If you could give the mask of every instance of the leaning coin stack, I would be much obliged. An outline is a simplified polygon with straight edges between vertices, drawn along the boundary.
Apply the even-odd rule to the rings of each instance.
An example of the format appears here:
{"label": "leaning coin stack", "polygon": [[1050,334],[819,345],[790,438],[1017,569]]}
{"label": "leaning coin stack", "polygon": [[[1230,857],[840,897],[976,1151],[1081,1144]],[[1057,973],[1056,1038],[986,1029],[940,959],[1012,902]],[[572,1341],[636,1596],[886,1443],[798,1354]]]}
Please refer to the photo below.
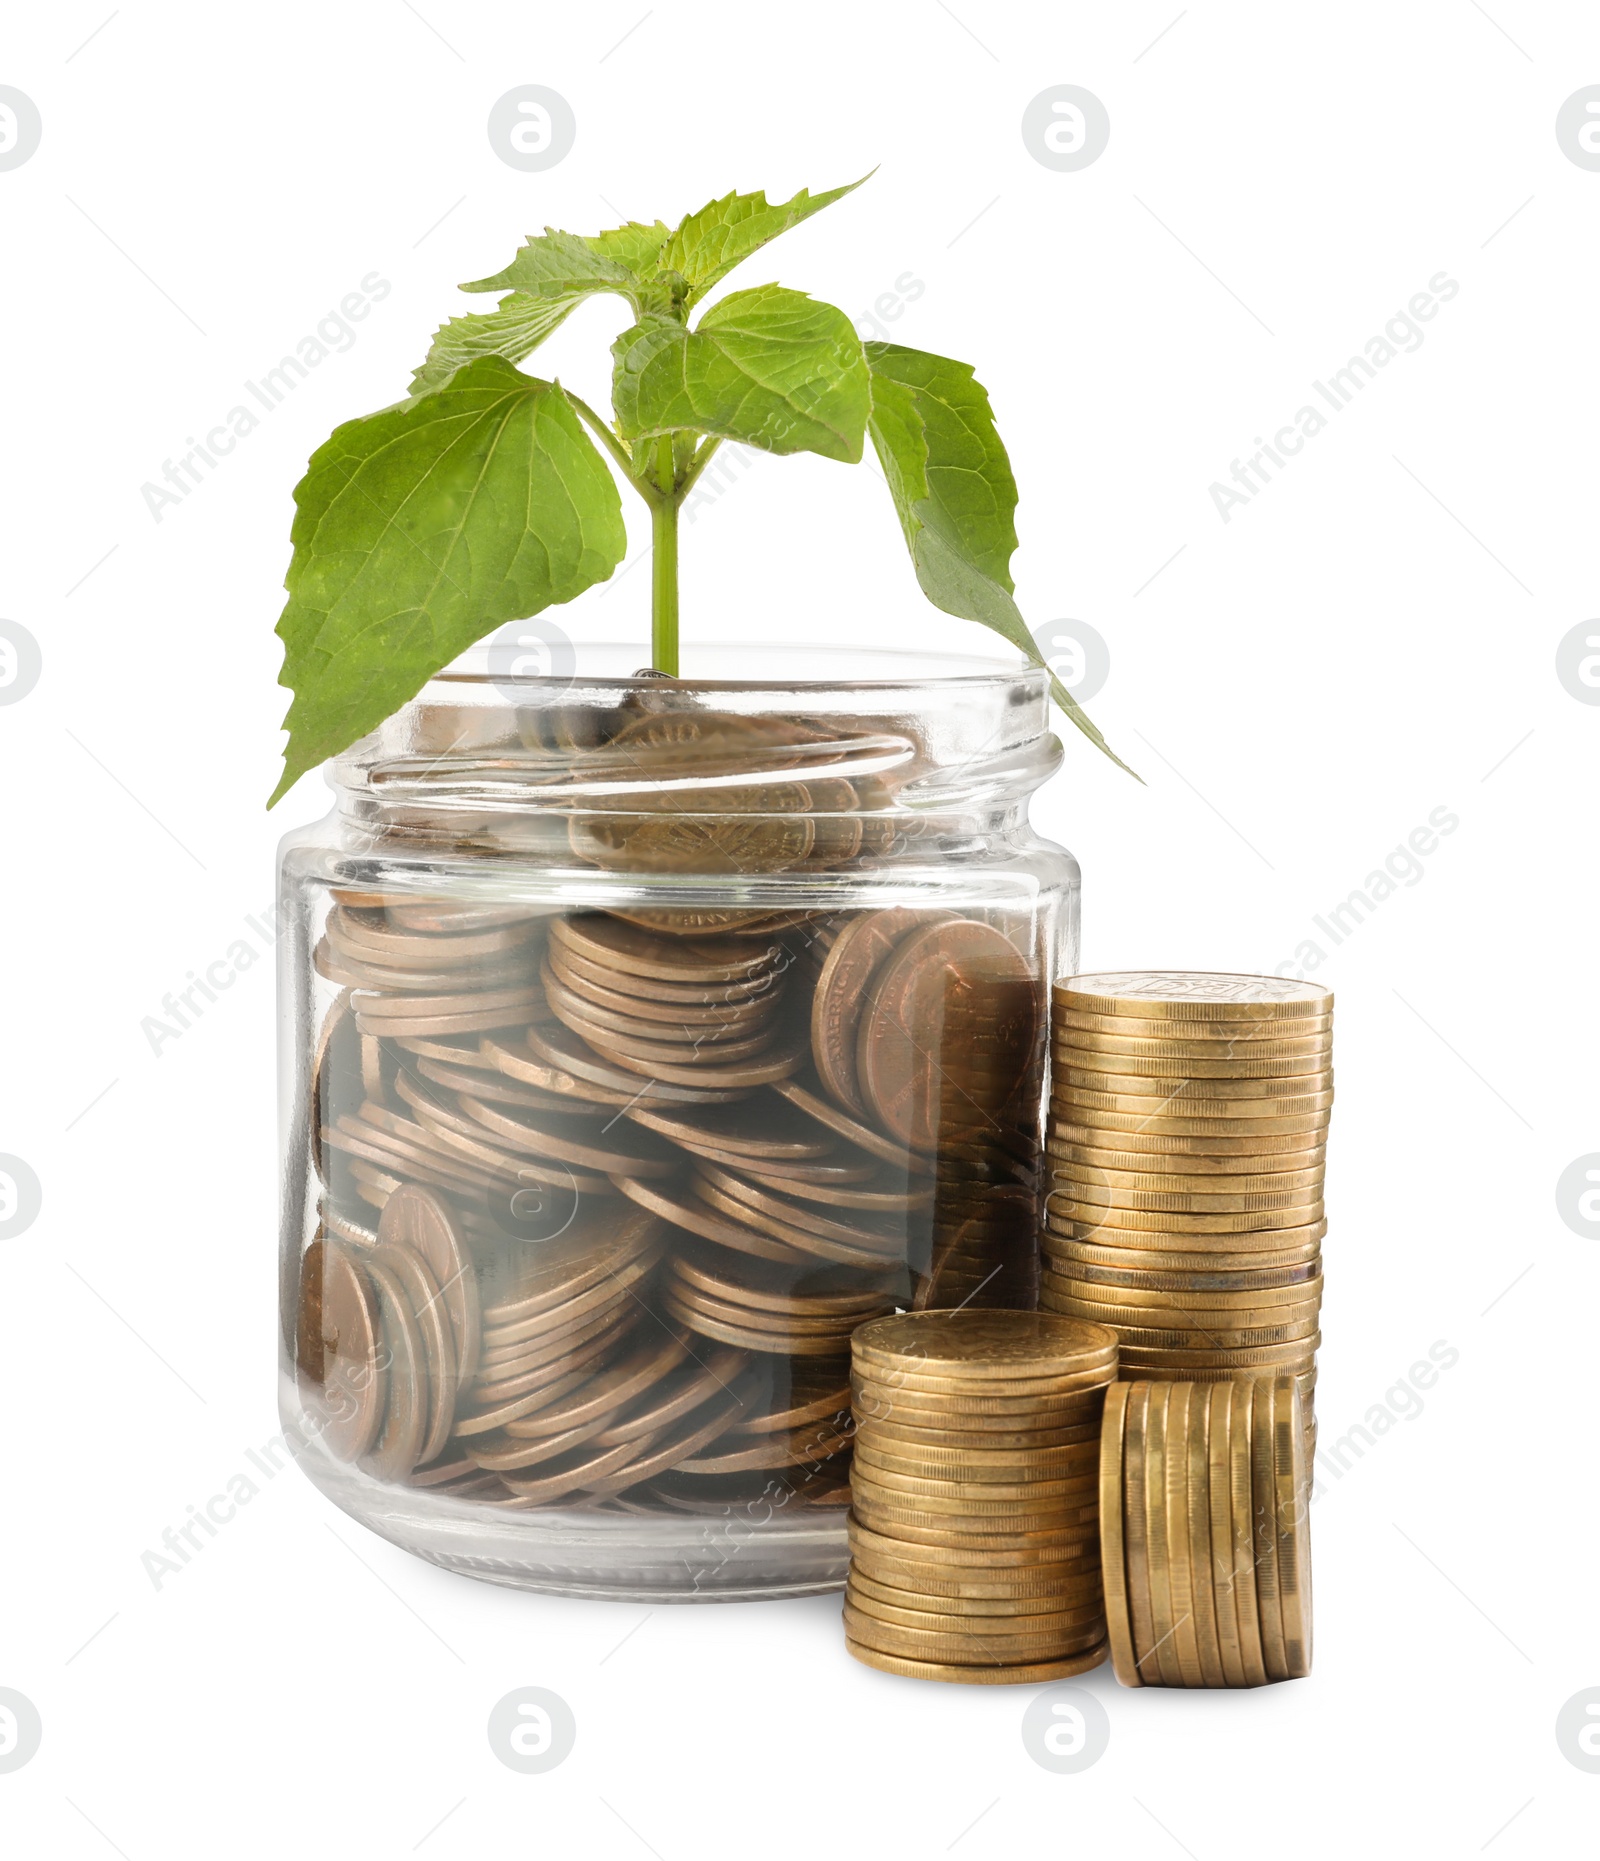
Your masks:
{"label": "leaning coin stack", "polygon": [[1055,984],[1052,1013],[1052,1091],[1047,1145],[1053,1171],[1042,1240],[1041,1308],[1113,1326],[1119,1336],[1123,1377],[1202,1382],[1281,1373],[1295,1376],[1303,1400],[1308,1452],[1314,1448],[1313,1392],[1322,1282],[1323,1176],[1332,1093],[1330,994],[1310,984],[1275,978],[1189,972],[1127,972],[1076,977]]}
{"label": "leaning coin stack", "polygon": [[1116,1677],[1127,1686],[1246,1687],[1302,1676],[1310,1672],[1312,1625],[1307,1463],[1297,1379],[1281,1374],[1268,1380],[1223,1382],[1122,1382],[1106,1398],[1100,1458],[1100,1525],[1110,1651]]}
{"label": "leaning coin stack", "polygon": [[856,1426],[849,1533],[852,1557],[844,1613],[848,1651],[867,1665],[910,1677],[979,1684],[1029,1683],[1082,1673],[1105,1659],[1105,1626],[1098,1544],[1098,1472],[1101,1412],[1117,1371],[1116,1336],[1104,1327],[1035,1313],[969,1310],[910,1312],[865,1323],[852,1337],[852,1394]]}
{"label": "leaning coin stack", "polygon": [[[505,1508],[588,1507],[699,1513],[780,1487],[782,1504],[841,1508],[848,1499],[850,1338],[861,1323],[904,1306],[1030,1304],[1034,1296],[1043,1003],[1031,926],[931,909],[822,911],[643,905],[643,876],[846,871],[884,844],[866,786],[826,772],[840,748],[807,724],[668,711],[613,719],[609,740],[537,755],[611,792],[631,781],[638,792],[560,817],[570,853],[626,880],[609,910],[485,902],[355,885],[334,887],[316,927],[314,967],[324,991],[306,1088],[312,1197],[287,1275],[300,1384],[329,1451],[374,1476]],[[388,1390],[362,1407],[363,1427],[410,1403],[409,1348],[422,1386],[451,1396],[377,1450],[361,1428],[333,1426],[355,1384]],[[431,1235],[426,1259],[452,1323],[434,1322],[426,1281],[384,1265],[395,1198]],[[398,807],[406,833],[438,841],[443,811]],[[467,811],[463,832],[512,844],[513,828]],[[726,779],[764,757],[767,781],[730,787]]]}

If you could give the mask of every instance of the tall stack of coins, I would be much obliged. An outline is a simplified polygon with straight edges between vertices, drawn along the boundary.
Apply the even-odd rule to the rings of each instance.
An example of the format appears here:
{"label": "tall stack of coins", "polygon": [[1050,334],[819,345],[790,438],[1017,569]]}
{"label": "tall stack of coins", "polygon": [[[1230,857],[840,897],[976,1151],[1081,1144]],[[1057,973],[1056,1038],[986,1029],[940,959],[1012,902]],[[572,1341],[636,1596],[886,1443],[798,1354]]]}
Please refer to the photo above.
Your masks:
{"label": "tall stack of coins", "polygon": [[1105,1659],[1105,1629],[1098,1546],[1098,1473],[1101,1414],[1118,1366],[1115,1334],[1103,1327],[1035,1313],[968,1310],[909,1312],[864,1324],[852,1337],[852,1388],[856,1425],[850,1527],[851,1563],[844,1614],[847,1647],[864,1664],[906,1676],[978,1684],[1021,1683],[1067,1677]]}
{"label": "tall stack of coins", "polygon": [[1312,1400],[1322,1284],[1323,1174],[1332,1095],[1330,994],[1310,984],[1274,978],[1185,972],[1130,972],[1078,976],[1055,985],[1052,1015],[1053,1071],[1048,1143],[1054,1192],[1046,1200],[1041,1307],[1110,1326],[1119,1334],[1123,1377],[1202,1382],[1282,1372],[1296,1377],[1313,1448]]}
{"label": "tall stack of coins", "polygon": [[1105,1406],[1100,1461],[1100,1524],[1111,1659],[1118,1679],[1129,1686],[1244,1687],[1302,1676],[1310,1672],[1312,1631],[1307,1459],[1296,1378],[1226,1382],[1123,1382],[1111,1391]]}
{"label": "tall stack of coins", "polygon": [[[777,1489],[777,1504],[842,1508],[848,1499],[850,1339],[858,1324],[906,1306],[1031,1304],[1035,1298],[1044,1012],[1036,927],[1024,916],[918,908],[813,910],[652,904],[642,880],[846,873],[887,848],[875,778],[834,775],[840,745],[809,722],[638,708],[515,758],[518,781],[575,781],[588,799],[557,817],[572,855],[619,880],[607,910],[485,901],[433,893],[336,885],[317,928],[313,966],[325,987],[305,1085],[316,1202],[294,1284],[297,1375],[327,1448],[372,1476],[512,1509],[567,1507],[698,1512]],[[504,852],[551,823],[405,802],[383,817],[387,834]],[[396,1205],[427,1248],[405,1242],[433,1279],[397,1265]],[[503,768],[491,757],[470,765],[470,781],[491,791]],[[359,1424],[336,1425],[360,1389]]]}

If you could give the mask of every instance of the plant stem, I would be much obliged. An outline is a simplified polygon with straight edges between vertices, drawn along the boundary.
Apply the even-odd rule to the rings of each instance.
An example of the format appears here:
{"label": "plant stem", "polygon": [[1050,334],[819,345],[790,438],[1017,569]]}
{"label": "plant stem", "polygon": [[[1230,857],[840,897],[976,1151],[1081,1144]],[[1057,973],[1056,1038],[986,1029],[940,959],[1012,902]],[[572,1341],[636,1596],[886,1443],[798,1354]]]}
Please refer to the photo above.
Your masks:
{"label": "plant stem", "polygon": [[671,437],[658,441],[657,463],[658,500],[652,504],[653,573],[652,578],[652,664],[656,670],[677,677],[679,667],[678,511],[681,499],[675,487]]}

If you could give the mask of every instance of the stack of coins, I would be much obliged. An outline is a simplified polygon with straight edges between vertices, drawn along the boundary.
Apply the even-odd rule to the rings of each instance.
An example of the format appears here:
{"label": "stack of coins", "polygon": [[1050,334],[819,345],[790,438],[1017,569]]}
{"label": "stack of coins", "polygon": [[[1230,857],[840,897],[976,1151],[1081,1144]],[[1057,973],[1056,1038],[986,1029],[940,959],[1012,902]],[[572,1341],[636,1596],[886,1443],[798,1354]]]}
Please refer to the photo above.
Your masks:
{"label": "stack of coins", "polygon": [[1129,1686],[1242,1687],[1303,1676],[1310,1671],[1312,1638],[1308,1482],[1299,1391],[1294,1376],[1227,1382],[1120,1382],[1105,1404],[1100,1461],[1100,1525],[1111,1660],[1118,1679]]}
{"label": "stack of coins", "polygon": [[[605,912],[340,886],[330,892],[313,963],[326,988],[305,1084],[314,1192],[289,1294],[299,1375],[328,1449],[369,1474],[488,1505],[711,1513],[778,1488],[780,1504],[842,1508],[848,1497],[850,1336],[862,1322],[906,1306],[1031,1304],[1035,1295],[1043,1029],[1035,925],[937,910],[814,911],[618,904]],[[885,844],[866,780],[822,775],[837,747],[809,725],[679,714],[625,718],[609,742],[550,756],[550,777],[724,778],[760,741],[785,778],[759,790],[672,788],[623,812],[572,816],[571,850],[615,873],[845,870]],[[421,1199],[455,1251],[447,1277],[471,1307],[461,1335],[395,1318],[383,1296],[383,1221]],[[400,1336],[429,1387],[452,1392],[418,1440],[401,1430],[381,1457],[361,1432],[328,1424],[350,1381],[411,1387],[385,1366]],[[507,824],[468,813],[465,844],[512,844]],[[408,803],[395,811],[411,835],[437,839],[443,817]],[[355,1314],[330,1356],[323,1329],[330,1303]],[[782,765],[811,756],[802,785]]]}
{"label": "stack of coins", "polygon": [[1117,1371],[1116,1335],[1104,1327],[1035,1313],[967,1310],[909,1312],[864,1324],[852,1337],[852,1389],[856,1426],[849,1533],[852,1557],[844,1614],[848,1649],[865,1664],[912,1677],[981,1684],[1025,1683],[1083,1673],[1106,1657],[1098,1541],[1098,1460],[1102,1408]]}
{"label": "stack of coins", "polygon": [[1054,987],[1049,1148],[1053,1172],[1043,1237],[1042,1308],[1110,1325],[1119,1333],[1123,1376],[1197,1382],[1280,1372],[1296,1376],[1313,1449],[1312,1399],[1322,1286],[1323,1174],[1332,1095],[1330,994],[1310,984],[1276,978],[1181,972],[1130,972],[1075,977]]}

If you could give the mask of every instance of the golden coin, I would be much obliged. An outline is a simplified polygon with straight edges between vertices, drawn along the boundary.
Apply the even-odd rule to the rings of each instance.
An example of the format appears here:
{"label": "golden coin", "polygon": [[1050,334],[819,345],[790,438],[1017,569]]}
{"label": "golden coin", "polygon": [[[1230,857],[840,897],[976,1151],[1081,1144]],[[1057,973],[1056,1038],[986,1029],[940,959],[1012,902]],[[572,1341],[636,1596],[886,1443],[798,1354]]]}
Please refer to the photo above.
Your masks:
{"label": "golden coin", "polygon": [[[960,1378],[924,1377],[893,1371],[855,1372],[865,1407],[871,1410],[867,1397],[877,1398],[877,1412],[906,1413],[919,1409],[946,1420],[969,1414],[1025,1417],[1031,1425],[1062,1425],[1070,1415],[1074,1420],[1096,1399],[1094,1394],[1115,1378],[1116,1362],[1109,1356],[1104,1364],[1070,1378],[1021,1380],[1003,1384],[991,1382],[975,1388]],[[1069,1404],[1071,1398],[1083,1398],[1082,1405]]]}
{"label": "golden coin", "polygon": [[1301,1058],[1332,1053],[1332,1017],[1310,1017],[1287,1024],[1268,1022],[1170,1022],[1151,1018],[1098,1016],[1064,1011],[1056,1004],[1051,1015],[1051,1038],[1060,1046],[1133,1059],[1142,1058],[1212,1060],[1235,1058]]}
{"label": "golden coin", "polygon": [[1151,1101],[1148,1108],[1125,1111],[1088,1106],[1080,1094],[1068,1100],[1052,1094],[1048,1109],[1058,1134],[1099,1147],[1124,1144],[1133,1138],[1182,1137],[1197,1140],[1196,1148],[1216,1154],[1260,1154],[1268,1148],[1259,1141],[1270,1136],[1293,1140],[1293,1148],[1303,1148],[1308,1139],[1325,1144],[1330,1121],[1328,1109],[1290,1115],[1247,1116],[1241,1111],[1199,1113],[1182,1101]]}
{"label": "golden coin", "polygon": [[1098,1066],[1121,1059],[1140,1063],[1122,1069],[1112,1063],[1111,1070],[1145,1071],[1149,1062],[1160,1062],[1162,1072],[1175,1062],[1180,1070],[1187,1061],[1201,1066],[1317,1060],[1332,1052],[1331,1028],[1285,1036],[1273,1023],[1241,1024],[1239,1033],[1207,1034],[1198,1024],[1183,1024],[1174,1034],[1167,1024],[1126,1017],[1109,1026],[1109,1018],[1075,1015],[1057,1010],[1051,1021],[1052,1042],[1058,1047],[1094,1056],[1079,1063]]}
{"label": "golden coin", "polygon": [[1212,1577],[1209,1419],[1212,1392],[1204,1385],[1191,1385],[1189,1390],[1186,1437],[1186,1469],[1181,1473],[1189,1541],[1188,1546],[1189,1604],[1200,1672],[1200,1684],[1209,1688],[1227,1685],[1223,1667]]}
{"label": "golden coin", "polygon": [[1069,1629],[1060,1628],[1038,1633],[1001,1633],[975,1618],[952,1618],[944,1632],[899,1626],[856,1608],[847,1596],[842,1614],[847,1636],[855,1643],[906,1658],[989,1664],[1067,1657],[1104,1643],[1104,1625],[1097,1615],[1088,1622]]}
{"label": "golden coin", "polygon": [[845,1646],[853,1657],[864,1664],[892,1674],[928,1680],[967,1684],[1037,1684],[1074,1677],[1101,1665],[1105,1658],[1104,1642],[1086,1653],[1061,1660],[991,1666],[965,1665],[913,1659],[889,1654],[852,1641],[847,1635]]}
{"label": "golden coin", "polygon": [[1022,1378],[1050,1378],[1101,1362],[1115,1351],[1115,1337],[1095,1327],[1077,1325],[1023,1311],[967,1311],[908,1313],[875,1321],[857,1334],[852,1348],[855,1361],[866,1370],[882,1367],[960,1378],[967,1382],[1013,1381]]}
{"label": "golden coin", "polygon": [[1125,1371],[1140,1372],[1147,1368],[1177,1370],[1189,1375],[1204,1369],[1232,1370],[1240,1374],[1276,1374],[1311,1368],[1320,1342],[1320,1333],[1307,1338],[1254,1347],[1206,1347],[1198,1343],[1193,1348],[1125,1345],[1122,1353]]}
{"label": "golden coin", "polygon": [[1232,1586],[1246,1686],[1255,1686],[1267,1683],[1255,1574],[1252,1460],[1253,1382],[1235,1379],[1227,1384],[1231,1399],[1230,1426],[1230,1511],[1232,1534]]}
{"label": "golden coin", "polygon": [[851,1576],[925,1597],[957,1613],[1016,1610],[1028,1612],[1092,1600],[1100,1594],[1098,1561],[1087,1544],[1072,1563],[1007,1569],[917,1561],[918,1546],[901,1545],[906,1557],[883,1557],[852,1544]]}
{"label": "golden coin", "polygon": [[1145,1419],[1144,1466],[1145,1551],[1147,1560],[1149,1600],[1153,1637],[1148,1655],[1140,1663],[1148,1685],[1153,1669],[1163,1685],[1183,1685],[1174,1638],[1176,1628],[1170,1545],[1166,1466],[1168,1422],[1173,1384],[1153,1386]]}
{"label": "golden coin", "polygon": [[[1280,1085],[1297,1086],[1298,1081],[1211,1081],[1175,1084],[1171,1091],[1157,1091],[1153,1081],[1150,1090],[1126,1090],[1128,1086],[1139,1087],[1143,1082],[1112,1075],[1105,1090],[1063,1077],[1052,1081],[1052,1105],[1059,1103],[1069,1114],[1085,1122],[1096,1122],[1101,1112],[1151,1119],[1153,1128],[1162,1128],[1161,1122],[1176,1116],[1190,1120],[1245,1121],[1246,1132],[1255,1123],[1326,1114],[1335,1100],[1331,1085],[1318,1084],[1315,1090],[1280,1094],[1269,1094],[1264,1088]],[[1214,1088],[1238,1083],[1252,1090],[1249,1097],[1231,1096]]]}
{"label": "golden coin", "polygon": [[1281,1167],[1311,1167],[1325,1159],[1328,1119],[1317,1121],[1303,1133],[1262,1132],[1256,1120],[1247,1128],[1209,1120],[1217,1129],[1180,1134],[1156,1128],[1145,1120],[1118,1120],[1119,1129],[1111,1129],[1100,1120],[1092,1124],[1061,1115],[1061,1107],[1052,1100],[1049,1144],[1054,1154],[1062,1145],[1093,1153],[1107,1152],[1151,1158],[1150,1169],[1277,1169]]}
{"label": "golden coin", "polygon": [[1207,1309],[1193,1309],[1178,1305],[1165,1308],[1123,1308],[1065,1297],[1050,1288],[1050,1308],[1078,1318],[1096,1314],[1096,1321],[1114,1324],[1124,1345],[1173,1350],[1187,1349],[1192,1343],[1219,1350],[1240,1350],[1263,1345],[1283,1345],[1303,1339],[1315,1332],[1318,1322],[1317,1312],[1285,1318],[1253,1311],[1220,1313]]}
{"label": "golden coin", "polygon": [[1017,1526],[1009,1529],[996,1520],[969,1519],[942,1514],[935,1522],[914,1506],[892,1506],[886,1501],[858,1494],[852,1488],[852,1505],[858,1519],[870,1528],[926,1548],[961,1542],[989,1553],[1002,1550],[1068,1549],[1079,1551],[1096,1541],[1096,1506],[1087,1507],[1087,1527],[1081,1519],[1050,1527]]}
{"label": "golden coin", "polygon": [[[1083,1280],[1073,1271],[1063,1268],[1049,1274],[1055,1289],[1063,1296],[1113,1306],[1137,1323],[1165,1323],[1165,1318],[1140,1318],[1140,1312],[1229,1315],[1225,1323],[1277,1322],[1315,1311],[1322,1294],[1322,1279],[1283,1286],[1220,1289],[1200,1286],[1148,1287],[1131,1284],[1107,1285],[1103,1279]],[[1272,1316],[1260,1319],[1231,1314],[1266,1312]],[[1102,1321],[1120,1325],[1125,1319]]]}
{"label": "golden coin", "polygon": [[1097,1601],[1071,1609],[1057,1609],[1024,1615],[976,1615],[947,1610],[935,1598],[915,1598],[905,1593],[888,1592],[853,1573],[845,1595],[848,1606],[856,1613],[892,1627],[932,1636],[973,1637],[985,1648],[1009,1655],[1020,1641],[1030,1654],[1053,1639],[1074,1640],[1091,1625],[1103,1636],[1103,1610]]}
{"label": "golden coin", "polygon": [[1273,1421],[1274,1526],[1279,1608],[1283,1638],[1285,1671],[1289,1677],[1302,1677],[1310,1672],[1312,1640],[1308,1462],[1305,1431],[1298,1392],[1292,1379],[1280,1376],[1272,1383]]}
{"label": "golden coin", "polygon": [[903,938],[876,974],[860,1020],[856,1059],[859,1090],[886,1130],[910,1149],[931,1150],[946,1131],[987,1128],[1034,1064],[1041,1009],[1030,963],[1002,933],[976,920],[956,919],[930,925]]}
{"label": "golden coin", "polygon": [[1306,1262],[1277,1267],[1235,1269],[1230,1267],[1217,1268],[1204,1261],[1196,1269],[1107,1266],[1091,1255],[1096,1252],[1077,1243],[1059,1243],[1045,1253],[1042,1266],[1059,1278],[1069,1279],[1084,1287],[1099,1285],[1106,1290],[1093,1296],[1110,1297],[1131,1290],[1153,1291],[1228,1292],[1260,1291],[1291,1297],[1298,1293],[1308,1297],[1320,1289],[1322,1270],[1320,1255]]}
{"label": "golden coin", "polygon": [[1055,983],[1052,1000],[1064,1010],[1182,1021],[1290,1021],[1332,1013],[1333,995],[1313,984],[1276,977],[1194,971],[1127,971],[1082,974]]}
{"label": "golden coin", "polygon": [[1128,1187],[1192,1189],[1198,1192],[1299,1187],[1320,1179],[1325,1167],[1325,1149],[1228,1157],[1105,1149],[1070,1142],[1051,1136],[1044,1145],[1051,1166]]}
{"label": "golden coin", "polygon": [[1288,1225],[1241,1226],[1228,1228],[1191,1226],[1198,1221],[1255,1221],[1255,1216],[1221,1217],[1160,1217],[1141,1211],[1097,1211],[1093,1219],[1053,1210],[1046,1215],[1046,1231],[1062,1239],[1097,1242],[1105,1246],[1119,1246],[1123,1236],[1129,1248],[1148,1249],[1158,1238],[1163,1251],[1175,1252],[1189,1249],[1201,1253],[1243,1252],[1257,1254],[1272,1252],[1308,1241],[1320,1241],[1326,1231],[1326,1215]]}
{"label": "golden coin", "polygon": [[1192,1577],[1191,1552],[1192,1539],[1189,1520],[1189,1419],[1191,1384],[1170,1384],[1164,1459],[1165,1475],[1164,1507],[1173,1621],[1172,1646],[1183,1686],[1194,1687],[1204,1684]]}
{"label": "golden coin", "polygon": [[1003,1628],[1008,1620],[1074,1616],[1097,1606],[1097,1590],[1078,1585],[1074,1590],[1060,1589],[1052,1594],[1028,1596],[972,1597],[953,1595],[886,1582],[853,1562],[848,1581],[859,1607],[868,1599],[890,1607],[948,1616],[984,1618]]}
{"label": "golden coin", "polygon": [[1269,1680],[1281,1680],[1289,1677],[1279,1593],[1277,1557],[1277,1491],[1275,1473],[1275,1427],[1273,1383],[1265,1379],[1256,1381],[1252,1393],[1251,1454],[1251,1485],[1252,1553],[1263,1656]]}
{"label": "golden coin", "polygon": [[1003,1485],[1064,1478],[1098,1465],[1099,1443],[1095,1437],[1067,1446],[1020,1454],[970,1449],[919,1448],[881,1439],[878,1429],[870,1423],[857,1445],[860,1462],[905,1476]]}
{"label": "golden coin", "polygon": [[1008,1426],[988,1431],[948,1428],[935,1425],[924,1427],[892,1417],[873,1417],[866,1422],[872,1437],[884,1450],[898,1453],[932,1451],[951,1454],[1017,1456],[1044,1453],[1098,1439],[1099,1420],[1091,1414],[1071,1427],[1036,1429],[1014,1429]]}
{"label": "golden coin", "polygon": [[[1161,1158],[1159,1168],[1144,1167],[1151,1159],[1124,1156],[1120,1164],[1110,1165],[1096,1161],[1097,1157],[1114,1156],[1119,1153],[1091,1152],[1074,1147],[1048,1145],[1054,1182],[1070,1181],[1121,1192],[1141,1191],[1164,1196],[1271,1195],[1319,1189],[1326,1175],[1321,1158],[1305,1168],[1279,1169],[1277,1157],[1265,1160],[1269,1167],[1259,1171],[1243,1165],[1239,1159],[1227,1160],[1231,1168],[1212,1168],[1204,1173],[1165,1167],[1179,1159]],[[1075,1155],[1060,1155],[1065,1148],[1077,1151]]]}
{"label": "golden coin", "polygon": [[1051,1520],[1058,1506],[1082,1502],[1097,1489],[1093,1469],[1052,1477],[1027,1477],[1016,1483],[981,1482],[900,1473],[888,1469],[858,1451],[853,1462],[852,1485],[888,1504],[903,1504],[947,1516],[994,1516],[1041,1525]]}
{"label": "golden coin", "polygon": [[1183,1213],[1175,1211],[1103,1207],[1053,1192],[1046,1199],[1047,1216],[1078,1229],[1128,1231],[1144,1234],[1185,1235],[1261,1234],[1291,1230],[1322,1222],[1325,1205],[1319,1201],[1288,1209],[1245,1210],[1228,1213]]}
{"label": "golden coin", "polygon": [[1117,1679],[1128,1687],[1142,1684],[1134,1653],[1124,1548],[1123,1473],[1124,1431],[1129,1385],[1117,1384],[1108,1394],[1100,1448],[1099,1471],[1099,1516],[1104,1595],[1109,1651]]}
{"label": "golden coin", "polygon": [[1232,1388],[1230,1384],[1195,1385],[1207,1402],[1207,1463],[1210,1565],[1204,1582],[1210,1593],[1211,1607],[1217,1630],[1223,1684],[1233,1688],[1247,1685],[1241,1644],[1234,1586],[1231,1497],[1232,1438],[1231,1434]]}
{"label": "golden coin", "polygon": [[[1051,1044],[1052,1071],[1057,1079],[1101,1091],[1126,1091],[1161,1096],[1183,1081],[1192,1091],[1210,1096],[1267,1096],[1295,1090],[1332,1089],[1331,1049],[1299,1056],[1224,1058],[1205,1059],[1109,1052],[1064,1041],[1057,1037]],[[1314,1088],[1305,1081],[1324,1082]]]}
{"label": "golden coin", "polygon": [[1248,1232],[1209,1245],[1205,1237],[1181,1236],[1169,1246],[1164,1237],[1131,1231],[1104,1231],[1092,1238],[1061,1235],[1047,1228],[1040,1234],[1041,1251],[1054,1262],[1083,1261],[1114,1268],[1125,1266],[1136,1271],[1240,1272],[1309,1266],[1320,1261],[1322,1224],[1313,1224],[1312,1230],[1288,1241],[1283,1236],[1294,1231],[1268,1231],[1260,1248],[1252,1244],[1259,1236]]}
{"label": "golden coin", "polygon": [[1322,1207],[1323,1183],[1299,1190],[1212,1193],[1208,1192],[1164,1192],[1113,1187],[1093,1179],[1086,1180],[1075,1173],[1058,1172],[1053,1176],[1054,1192],[1084,1207],[1130,1210],[1162,1214],[1208,1214],[1275,1213],[1292,1223],[1300,1211]]}
{"label": "golden coin", "polygon": [[813,990],[810,1025],[813,1058],[819,1076],[840,1104],[860,1118],[870,1115],[859,1088],[856,1060],[857,1035],[870,981],[905,933],[930,923],[928,915],[911,908],[892,908],[858,915],[844,925],[827,954]]}
{"label": "golden coin", "polygon": [[1130,1388],[1124,1420],[1124,1552],[1135,1663],[1143,1684],[1160,1684],[1160,1665],[1154,1651],[1155,1633],[1150,1594],[1148,1508],[1145,1447],[1152,1385],[1140,1382]]}
{"label": "golden coin", "polygon": [[1060,1543],[1039,1543],[1036,1539],[1008,1543],[991,1536],[975,1540],[963,1534],[940,1534],[921,1540],[881,1532],[853,1514],[848,1521],[848,1535],[853,1555],[919,1566],[947,1567],[949,1581],[967,1583],[1011,1583],[1036,1580],[1062,1581],[1097,1569],[1098,1548],[1093,1534],[1067,1537]]}

